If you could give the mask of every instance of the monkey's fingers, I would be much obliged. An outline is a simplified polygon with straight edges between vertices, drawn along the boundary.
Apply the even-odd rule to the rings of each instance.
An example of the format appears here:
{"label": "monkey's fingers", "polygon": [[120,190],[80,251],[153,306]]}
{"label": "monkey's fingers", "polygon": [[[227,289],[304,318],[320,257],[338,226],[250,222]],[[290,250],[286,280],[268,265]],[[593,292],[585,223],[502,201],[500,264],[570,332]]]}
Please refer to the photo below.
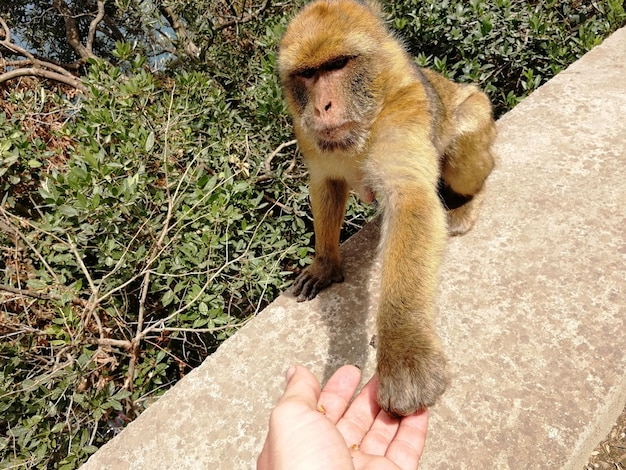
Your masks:
{"label": "monkey's fingers", "polygon": [[315,298],[319,292],[335,282],[343,282],[344,278],[340,271],[338,272],[324,273],[324,275],[320,275],[317,273],[321,270],[311,269],[312,267],[302,272],[296,279],[292,287],[291,292],[296,296],[296,300],[299,302]]}
{"label": "monkey's fingers", "polygon": [[292,292],[296,297],[297,302],[302,302],[306,300],[311,300],[316,297],[318,293],[326,287],[331,284],[331,280],[320,279],[314,276],[308,275],[308,273],[304,273],[295,280]]}
{"label": "monkey's fingers", "polygon": [[[407,416],[423,408],[433,406],[437,400],[444,392],[448,383],[445,357],[440,350],[434,349],[427,352],[416,353],[407,349],[403,355],[396,349],[393,358],[385,357],[381,360],[380,356],[377,369],[379,381],[378,400],[381,408],[393,415],[400,416]],[[380,352],[383,344],[378,347]]]}

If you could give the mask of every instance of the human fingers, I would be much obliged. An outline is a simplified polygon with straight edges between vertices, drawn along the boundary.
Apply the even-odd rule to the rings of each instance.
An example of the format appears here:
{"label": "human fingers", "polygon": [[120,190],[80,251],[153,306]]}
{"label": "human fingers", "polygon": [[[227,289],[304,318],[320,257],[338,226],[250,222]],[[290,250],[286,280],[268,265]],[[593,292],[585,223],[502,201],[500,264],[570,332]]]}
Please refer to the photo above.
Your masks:
{"label": "human fingers", "polygon": [[395,436],[390,443],[385,456],[397,465],[404,470],[415,470],[417,467],[424,448],[426,439],[429,415],[427,409],[422,409],[412,415],[404,417],[401,420]]}
{"label": "human fingers", "polygon": [[301,366],[291,366],[286,373],[286,382],[283,394],[271,413],[268,434],[262,451],[257,460],[257,470],[273,469],[276,465],[274,461],[282,456],[278,449],[284,446],[284,440],[293,436],[293,431],[287,435],[283,431],[295,421],[301,424],[300,418],[308,413],[315,415],[315,408],[320,391],[320,385],[316,378],[305,368]]}
{"label": "human fingers", "polygon": [[344,438],[348,447],[358,446],[373,422],[380,409],[378,404],[376,391],[378,386],[377,378],[373,377],[363,388],[355,398],[346,411],[343,416],[337,423],[337,427]]}
{"label": "human fingers", "polygon": [[380,410],[369,429],[364,436],[360,445],[360,450],[366,454],[373,455],[384,456],[386,453],[400,426],[400,418],[391,416],[383,410]]}
{"label": "human fingers", "polygon": [[279,400],[279,405],[291,402],[300,402],[306,404],[306,406],[312,409],[316,408],[318,399],[320,395],[321,389],[319,382],[313,374],[306,368],[302,366],[291,366],[286,373],[287,381],[283,394]]}
{"label": "human fingers", "polygon": [[344,413],[357,388],[361,378],[361,372],[357,367],[350,365],[345,365],[338,369],[331,377],[323,388],[319,399],[317,408],[320,412],[324,413],[333,424],[336,424]]}

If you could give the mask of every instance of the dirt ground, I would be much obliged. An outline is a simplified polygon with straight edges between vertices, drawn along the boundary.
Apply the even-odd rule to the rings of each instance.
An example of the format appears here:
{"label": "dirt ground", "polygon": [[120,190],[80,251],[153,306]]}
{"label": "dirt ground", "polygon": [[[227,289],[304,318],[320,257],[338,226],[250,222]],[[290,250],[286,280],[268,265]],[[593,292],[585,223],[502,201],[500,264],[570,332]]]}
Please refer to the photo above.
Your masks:
{"label": "dirt ground", "polygon": [[593,452],[583,470],[609,469],[614,470],[626,470],[626,406],[609,434],[596,448]]}

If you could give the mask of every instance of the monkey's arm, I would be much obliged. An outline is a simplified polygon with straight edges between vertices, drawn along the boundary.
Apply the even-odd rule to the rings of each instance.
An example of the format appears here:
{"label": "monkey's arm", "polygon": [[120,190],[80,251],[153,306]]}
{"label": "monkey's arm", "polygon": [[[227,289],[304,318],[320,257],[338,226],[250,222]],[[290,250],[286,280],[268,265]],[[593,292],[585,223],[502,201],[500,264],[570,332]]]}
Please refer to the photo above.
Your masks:
{"label": "monkey's arm", "polygon": [[432,406],[446,388],[445,358],[435,332],[433,315],[439,265],[446,236],[444,212],[437,195],[437,161],[435,149],[422,139],[417,139],[413,147],[410,138],[395,140],[405,144],[382,143],[386,155],[394,157],[374,162],[379,188],[378,193],[383,195],[384,218],[380,249],[382,258],[381,293],[377,322],[378,334],[377,358],[380,383],[378,397],[381,408],[398,415],[407,415],[422,407]]}
{"label": "monkey's arm", "polygon": [[315,257],[313,263],[302,272],[295,281],[292,290],[299,302],[312,299],[323,289],[334,282],[342,282],[343,278],[339,248],[340,231],[344,216],[349,190],[347,182],[342,179],[333,179],[312,175],[310,185],[310,198],[314,221],[315,243]]}
{"label": "monkey's arm", "polygon": [[377,320],[378,332],[378,348],[379,402],[381,407],[397,415],[407,415],[422,407],[432,406],[445,389],[447,382],[445,370],[445,359],[436,335],[432,316],[437,282],[437,274],[443,242],[445,237],[444,216],[437,195],[432,189],[416,186],[407,192],[394,194],[389,202],[393,206],[386,209],[385,222],[386,237],[381,247],[382,253],[381,296]]}

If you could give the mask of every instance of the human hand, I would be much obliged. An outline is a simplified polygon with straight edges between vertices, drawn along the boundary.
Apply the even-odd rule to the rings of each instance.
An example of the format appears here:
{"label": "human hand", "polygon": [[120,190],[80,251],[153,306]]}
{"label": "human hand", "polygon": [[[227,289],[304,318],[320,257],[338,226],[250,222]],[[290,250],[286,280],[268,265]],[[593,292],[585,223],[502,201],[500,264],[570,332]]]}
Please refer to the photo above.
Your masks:
{"label": "human hand", "polygon": [[353,366],[343,366],[335,372],[323,389],[312,373],[302,366],[289,368],[285,390],[278,404],[271,413],[268,436],[257,462],[257,470],[369,469],[384,470],[416,470],[424,447],[428,421],[428,413],[425,409],[407,417],[395,418],[380,409],[376,399],[378,384],[376,377],[370,380],[350,404],[351,399],[360,381],[361,374],[359,369]]}

